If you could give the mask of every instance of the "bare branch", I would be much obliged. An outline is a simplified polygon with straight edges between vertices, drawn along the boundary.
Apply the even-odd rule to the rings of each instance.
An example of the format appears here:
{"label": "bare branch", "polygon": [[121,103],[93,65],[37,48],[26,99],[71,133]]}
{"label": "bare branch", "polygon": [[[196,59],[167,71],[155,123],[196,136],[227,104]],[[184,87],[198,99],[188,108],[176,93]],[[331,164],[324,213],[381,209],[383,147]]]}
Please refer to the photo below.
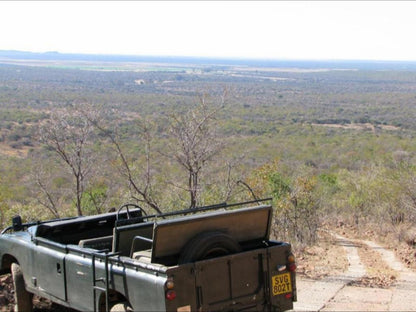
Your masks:
{"label": "bare branch", "polygon": [[250,192],[252,195],[254,199],[255,200],[257,201],[259,199],[255,194],[251,187],[248,184],[241,180],[240,180],[236,182],[238,183],[236,184],[241,184],[247,188]]}
{"label": "bare branch", "polygon": [[85,187],[91,171],[91,167],[94,163],[93,155],[87,151],[93,134],[93,128],[90,120],[96,119],[96,111],[88,109],[89,105],[82,105],[52,112],[51,117],[45,125],[41,129],[41,133],[40,140],[54,151],[64,163],[70,171],[75,181],[75,202],[77,209],[78,215],[82,215],[82,211],[81,202]]}
{"label": "bare branch", "polygon": [[[199,104],[195,109],[191,110],[184,114],[175,114],[171,116],[170,125],[170,133],[171,139],[168,145],[169,153],[163,153],[168,157],[176,161],[176,163],[185,169],[187,173],[187,190],[190,200],[190,208],[195,208],[198,204],[198,200],[200,189],[200,180],[202,171],[206,164],[214,158],[219,152],[222,149],[223,145],[216,133],[216,116],[223,106],[212,108],[208,107],[206,94],[199,95]],[[224,104],[225,96],[221,103]]]}
{"label": "bare branch", "polygon": [[151,139],[149,127],[146,125],[142,127],[142,133],[145,139],[145,153],[146,161],[145,184],[142,188],[136,181],[133,175],[132,170],[126,157],[124,152],[121,147],[120,142],[118,141],[116,132],[108,129],[104,127],[98,122],[93,122],[93,124],[102,134],[108,138],[115,148],[118,156],[120,158],[123,170],[123,175],[127,178],[129,185],[133,190],[139,197],[132,195],[133,198],[139,202],[143,202],[148,205],[158,213],[161,215],[162,211],[156,201],[151,194],[151,175],[150,171],[151,169],[150,148],[150,143]]}

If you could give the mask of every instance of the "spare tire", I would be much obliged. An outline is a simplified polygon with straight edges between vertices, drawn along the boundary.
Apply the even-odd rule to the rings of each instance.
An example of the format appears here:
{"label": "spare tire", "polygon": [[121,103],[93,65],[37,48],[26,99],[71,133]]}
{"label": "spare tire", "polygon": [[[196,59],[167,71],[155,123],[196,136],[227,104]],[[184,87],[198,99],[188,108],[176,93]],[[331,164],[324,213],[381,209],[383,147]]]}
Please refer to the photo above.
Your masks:
{"label": "spare tire", "polygon": [[221,256],[223,256],[239,252],[241,251],[241,246],[230,236],[222,232],[216,231],[210,232],[204,232],[197,235],[188,242],[183,249],[180,255],[178,262],[179,264],[183,264],[201,260],[209,259]]}

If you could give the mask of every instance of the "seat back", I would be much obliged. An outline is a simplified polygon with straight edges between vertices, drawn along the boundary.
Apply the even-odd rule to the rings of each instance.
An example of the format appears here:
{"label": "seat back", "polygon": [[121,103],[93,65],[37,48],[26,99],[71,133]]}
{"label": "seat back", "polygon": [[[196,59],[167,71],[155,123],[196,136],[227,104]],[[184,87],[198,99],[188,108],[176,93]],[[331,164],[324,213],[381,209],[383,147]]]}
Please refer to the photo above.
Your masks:
{"label": "seat back", "polygon": [[133,240],[135,243],[135,248],[138,248],[134,251],[140,250],[140,248],[145,249],[149,249],[149,243],[144,241],[138,242],[133,238],[136,236],[141,236],[152,240],[153,234],[153,221],[148,223],[143,223],[114,227],[113,232],[113,237],[112,252],[120,252],[124,256],[129,256],[131,255]]}

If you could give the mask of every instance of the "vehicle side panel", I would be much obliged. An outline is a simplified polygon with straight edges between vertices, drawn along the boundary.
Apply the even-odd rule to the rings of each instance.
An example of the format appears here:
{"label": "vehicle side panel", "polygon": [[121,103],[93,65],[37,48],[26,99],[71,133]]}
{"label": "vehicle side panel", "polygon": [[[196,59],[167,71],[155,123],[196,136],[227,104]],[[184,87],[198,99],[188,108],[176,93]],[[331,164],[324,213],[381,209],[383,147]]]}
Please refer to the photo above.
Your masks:
{"label": "vehicle side panel", "polygon": [[79,310],[93,311],[94,305],[92,284],[93,286],[92,267],[91,269],[92,262],[91,257],[86,257],[81,254],[68,253],[65,259],[66,282],[67,286],[68,302],[70,302],[72,307]]}
{"label": "vehicle side panel", "polygon": [[50,295],[66,302],[65,264],[64,261],[66,255],[65,246],[58,244],[51,245],[38,242],[38,244],[33,246],[32,251],[32,263],[33,271],[30,277],[30,281],[34,287],[49,294]]}
{"label": "vehicle side panel", "polygon": [[[134,265],[134,262],[127,258],[117,256],[109,259],[108,267],[109,277],[109,289],[115,291],[127,299],[135,311],[164,311],[165,307],[164,298],[165,298],[164,289],[166,278],[163,274],[159,274],[149,268],[148,270]],[[83,311],[93,311],[94,306],[93,273],[92,258],[91,254],[71,251],[65,258],[65,262],[67,283],[68,301],[73,308]],[[105,288],[105,264],[104,259],[99,258],[95,258],[95,271],[96,287]],[[99,307],[99,299],[103,292],[97,289],[96,294],[96,306]],[[123,259],[129,260],[125,263]]]}
{"label": "vehicle side panel", "polygon": [[8,234],[4,234],[0,236],[0,256],[2,268],[1,269],[2,273],[9,273],[11,263],[6,260],[11,257],[20,264],[24,277],[27,286],[31,278],[27,278],[32,275],[32,253],[33,245],[30,234],[26,232],[17,232],[19,233]]}
{"label": "vehicle side panel", "polygon": [[121,261],[111,266],[111,274],[112,286],[126,298],[127,298],[134,311],[166,311],[165,296],[165,289],[166,275],[160,274],[156,272],[141,270],[132,266],[126,266]]}

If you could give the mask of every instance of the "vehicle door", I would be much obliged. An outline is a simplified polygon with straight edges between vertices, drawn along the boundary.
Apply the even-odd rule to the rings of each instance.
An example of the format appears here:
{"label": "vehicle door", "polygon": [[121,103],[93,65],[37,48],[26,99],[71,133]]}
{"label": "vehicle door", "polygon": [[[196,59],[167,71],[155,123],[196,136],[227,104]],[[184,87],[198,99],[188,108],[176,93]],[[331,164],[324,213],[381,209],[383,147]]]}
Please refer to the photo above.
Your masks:
{"label": "vehicle door", "polygon": [[32,251],[33,270],[31,282],[34,287],[42,291],[59,299],[66,301],[65,267],[65,260],[66,250],[64,245],[41,238],[35,238],[36,247]]}

